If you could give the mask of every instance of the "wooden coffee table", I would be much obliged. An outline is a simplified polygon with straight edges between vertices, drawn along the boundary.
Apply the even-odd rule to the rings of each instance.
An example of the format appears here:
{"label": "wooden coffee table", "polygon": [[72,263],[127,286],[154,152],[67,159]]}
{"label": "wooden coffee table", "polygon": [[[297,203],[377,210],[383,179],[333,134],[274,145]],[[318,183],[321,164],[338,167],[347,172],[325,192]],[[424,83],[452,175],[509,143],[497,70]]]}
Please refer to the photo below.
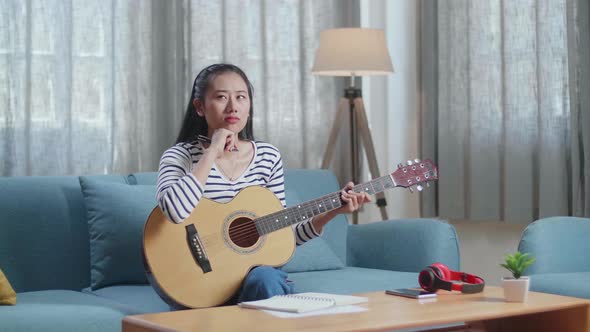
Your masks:
{"label": "wooden coffee table", "polygon": [[329,331],[388,331],[406,328],[434,328],[441,325],[465,322],[465,329],[469,331],[590,331],[590,300],[534,292],[530,292],[526,303],[509,303],[504,301],[502,288],[486,286],[485,291],[477,294],[439,293],[435,302],[421,302],[417,300],[388,295],[381,292],[356,294],[369,297],[369,302],[361,305],[369,309],[363,312],[294,318],[279,318],[262,311],[231,306],[130,316],[123,318],[123,332],[154,331]]}

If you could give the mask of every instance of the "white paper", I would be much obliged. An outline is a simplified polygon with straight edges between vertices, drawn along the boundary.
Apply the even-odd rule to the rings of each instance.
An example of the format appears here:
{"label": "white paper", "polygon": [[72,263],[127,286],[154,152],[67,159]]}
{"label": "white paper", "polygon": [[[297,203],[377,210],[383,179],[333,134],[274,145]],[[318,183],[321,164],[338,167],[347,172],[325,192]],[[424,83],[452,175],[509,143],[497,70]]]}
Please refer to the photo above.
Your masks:
{"label": "white paper", "polygon": [[267,299],[248,301],[238,303],[239,307],[264,310],[280,311],[294,313],[303,313],[313,311],[322,310],[333,306],[354,305],[368,302],[368,298],[356,296],[308,292],[306,293],[300,293],[284,295],[277,295]]}
{"label": "white paper", "polygon": [[299,293],[293,295],[297,296],[310,297],[314,298],[327,299],[334,300],[336,305],[351,305],[364,303],[368,302],[368,298],[364,297],[348,295],[344,295],[324,293],[308,292],[303,293]]}
{"label": "white paper", "polygon": [[313,311],[302,313],[293,313],[277,311],[267,310],[261,310],[272,315],[276,317],[285,318],[296,318],[313,316],[322,315],[339,314],[348,313],[352,313],[368,311],[367,308],[354,305],[346,305],[342,306],[335,306],[325,309]]}

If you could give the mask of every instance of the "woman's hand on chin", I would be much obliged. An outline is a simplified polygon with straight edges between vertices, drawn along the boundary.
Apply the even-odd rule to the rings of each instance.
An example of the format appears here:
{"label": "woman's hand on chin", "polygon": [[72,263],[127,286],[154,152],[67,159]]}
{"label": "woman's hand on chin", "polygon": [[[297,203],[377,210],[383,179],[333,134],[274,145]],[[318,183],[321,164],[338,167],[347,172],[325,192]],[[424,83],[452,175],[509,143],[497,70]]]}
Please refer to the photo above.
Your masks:
{"label": "woman's hand on chin", "polygon": [[224,128],[220,128],[215,130],[213,134],[211,139],[211,143],[209,149],[215,152],[216,158],[221,158],[225,151],[231,151],[237,148],[238,141],[238,137],[236,133],[230,130]]}

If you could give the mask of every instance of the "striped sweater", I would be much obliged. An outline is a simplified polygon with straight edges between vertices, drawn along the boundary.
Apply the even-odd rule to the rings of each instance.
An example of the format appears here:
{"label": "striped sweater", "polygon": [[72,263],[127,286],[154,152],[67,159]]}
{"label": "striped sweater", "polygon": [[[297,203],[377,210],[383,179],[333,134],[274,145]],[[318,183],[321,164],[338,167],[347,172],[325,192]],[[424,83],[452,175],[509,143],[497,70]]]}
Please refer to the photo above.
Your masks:
{"label": "striped sweater", "polygon": [[[156,196],[159,206],[168,219],[177,223],[183,222],[197,205],[202,197],[221,203],[230,202],[242,188],[258,185],[266,187],[274,193],[285,208],[284,178],[281,155],[277,148],[270,144],[258,141],[253,141],[254,151],[254,157],[244,173],[234,181],[230,181],[214,164],[204,187],[191,172],[192,168],[199,160],[203,154],[204,148],[199,141],[189,143],[179,143],[165,151],[160,161]],[[297,245],[300,245],[320,235],[314,230],[311,219],[294,225],[294,229]]]}

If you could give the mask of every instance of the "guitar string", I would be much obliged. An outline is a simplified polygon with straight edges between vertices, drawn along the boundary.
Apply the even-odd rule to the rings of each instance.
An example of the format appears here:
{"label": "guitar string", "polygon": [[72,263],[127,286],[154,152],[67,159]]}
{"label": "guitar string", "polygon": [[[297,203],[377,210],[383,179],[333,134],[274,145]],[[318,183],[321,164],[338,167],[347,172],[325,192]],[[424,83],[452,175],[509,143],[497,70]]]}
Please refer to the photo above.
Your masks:
{"label": "guitar string", "polygon": [[[310,213],[312,216],[332,210],[341,206],[340,201],[340,191],[338,191],[327,195],[315,200],[298,205],[299,209],[292,207],[286,210],[292,209],[291,213],[288,213],[288,216],[294,217],[295,221],[291,221],[286,225],[304,221],[310,218],[302,218],[302,216],[308,217]],[[388,176],[384,177],[380,177],[366,183],[352,187],[355,192],[366,192],[372,195],[383,190],[388,186],[383,182],[386,181],[392,183]],[[263,222],[263,229],[265,225],[270,231],[275,230],[275,223]],[[280,228],[286,226],[285,223],[279,223]],[[376,184],[379,184],[379,189],[375,190]],[[335,205],[335,197],[338,203]]]}
{"label": "guitar string", "polygon": [[[240,225],[228,231],[228,234],[231,230],[236,241],[253,241],[253,245],[263,236],[273,231],[289,226],[289,223],[283,226],[279,222],[279,228],[273,229],[278,225],[268,222],[270,215],[258,218],[262,220],[261,224],[255,225],[248,224]],[[314,210],[317,211],[316,215],[321,213],[321,209],[317,207],[318,203],[332,196],[341,192],[335,192],[311,201],[302,203],[299,206],[303,209],[288,209],[275,212],[277,214],[281,214],[286,211],[288,215],[301,217],[301,212],[308,216],[310,212],[313,218]],[[364,184],[370,184],[373,189],[373,194],[396,186],[389,175],[371,180]],[[210,250],[214,250],[218,247],[227,247],[224,241],[219,241],[219,234],[212,234],[201,238],[205,251]],[[422,174],[427,175],[436,176],[436,172],[428,167],[428,171]],[[356,185],[352,190],[359,189],[359,192],[368,190],[362,190],[361,185]],[[375,184],[381,185],[379,189],[375,191]],[[291,225],[305,220],[296,221],[291,223]],[[260,234],[259,229],[260,227],[263,234]],[[409,177],[414,174],[408,174]]]}
{"label": "guitar string", "polygon": [[[253,220],[258,220],[257,225],[262,226],[258,228],[265,228],[266,225],[271,223],[267,220],[270,220],[286,214],[289,216],[297,216],[296,211],[299,210],[292,207],[286,209],[274,212],[268,215],[260,217]],[[330,198],[336,194],[334,193],[317,199],[312,201],[299,204],[302,208],[307,215],[314,213],[311,208],[317,205],[316,201],[322,200],[326,200],[326,198]],[[299,220],[300,222],[305,220]],[[239,225],[236,229],[239,229]],[[248,227],[247,225],[242,227]]]}
{"label": "guitar string", "polygon": [[[246,224],[235,227],[239,228],[237,232],[232,229],[229,230],[230,238],[235,244],[239,243],[250,242],[255,245],[259,238],[273,231],[287,227],[303,220],[297,220],[294,222],[286,223],[283,221],[279,221],[279,225],[268,222],[270,215],[269,216],[261,217],[266,219],[266,225],[262,226],[264,233],[260,234],[258,230],[255,226]],[[309,202],[303,203],[299,206],[306,206],[308,212],[303,211],[304,213],[319,214],[324,212],[317,207],[319,201],[329,201],[330,199],[337,198],[339,203],[339,192],[337,192]],[[219,236],[212,235],[202,238],[203,245],[210,250],[214,250],[220,246],[224,246],[223,242],[217,241]],[[298,210],[288,211],[291,219],[299,217],[302,217]],[[278,214],[284,214],[283,211],[278,211]],[[319,211],[315,213],[313,210]],[[211,242],[211,237],[214,242]]]}
{"label": "guitar string", "polygon": [[[249,236],[253,233],[259,233],[258,229],[262,228],[265,233],[289,226],[298,222],[306,221],[306,217],[300,220],[296,217],[302,218],[297,209],[288,208],[284,210],[276,212],[280,216],[286,214],[288,219],[289,216],[295,217],[295,221],[285,224],[278,222],[281,227],[274,229],[275,224],[264,220],[264,217],[258,218],[262,220],[253,227],[247,223],[233,228],[227,231],[234,236],[234,238],[241,239],[245,236]],[[354,186],[353,189],[356,192],[366,192],[372,195],[378,193],[389,187],[383,183],[385,179],[389,183],[393,184],[388,175],[377,178],[365,183]],[[322,209],[318,207],[316,210],[320,213],[314,213],[313,208],[318,205],[317,201],[324,202],[325,198],[329,199],[333,197],[330,197],[339,193],[338,191],[309,202],[303,203],[299,206],[311,205],[311,211],[312,216],[323,213]],[[383,190],[375,190],[373,185],[378,182]],[[372,190],[368,190],[368,184],[371,184]],[[305,215],[309,215],[308,211],[304,210]],[[367,186],[365,190],[361,188],[366,185]],[[240,234],[239,231],[243,231],[243,234]],[[334,208],[326,210],[328,211]]]}
{"label": "guitar string", "polygon": [[[279,216],[286,215],[288,222],[280,222],[277,224],[268,222],[269,216],[260,218],[259,226],[246,223],[228,230],[230,237],[238,241],[242,240],[242,241],[261,236],[264,234],[259,234],[259,227],[266,233],[269,231],[273,231],[306,220],[306,218],[302,218],[301,211],[304,215],[315,214],[319,214],[324,212],[320,205],[328,200],[340,192],[336,192],[306,203],[302,203],[299,207],[304,207],[300,210],[291,208],[278,212]],[[364,191],[370,194],[374,194],[382,190],[375,190],[375,184],[380,184],[380,188],[386,189],[387,185],[383,183],[384,178],[389,180],[389,176],[385,176],[354,187],[352,188],[356,192]],[[334,205],[332,203],[332,207],[326,210],[327,211],[334,209]],[[370,191],[368,187],[369,183],[372,186]],[[361,188],[366,184],[365,191]],[[314,213],[314,209],[319,213]],[[289,216],[295,218],[288,219]],[[278,225],[278,228],[274,227]]]}
{"label": "guitar string", "polygon": [[[286,223],[283,221],[279,221],[279,225],[269,222],[273,214],[261,217],[263,234],[260,234],[256,225],[248,224],[237,226],[229,230],[230,238],[235,242],[255,242],[262,236],[273,231],[295,224],[305,220],[297,220],[297,218],[301,218],[301,211],[305,216],[323,213],[322,209],[318,208],[318,202],[326,202],[338,198],[339,203],[339,192],[335,192],[324,196],[315,200],[303,203],[299,205],[303,211],[296,209],[288,209],[275,212],[274,214],[284,215],[286,211],[291,218],[291,222]],[[204,241],[205,242],[209,242],[209,236]],[[214,236],[214,240],[218,240],[218,236]],[[324,203],[325,207],[329,205]],[[296,221],[292,221],[294,217]],[[315,210],[319,212],[314,212]]]}
{"label": "guitar string", "polygon": [[[286,215],[287,222],[277,220],[274,222],[270,222],[270,215],[260,218],[259,228],[255,225],[245,224],[229,229],[228,232],[231,238],[237,241],[244,241],[253,239],[263,235],[259,233],[258,229],[262,228],[265,234],[297,223],[309,220],[308,215],[311,214],[312,216],[326,212],[340,207],[341,205],[334,206],[330,201],[334,202],[334,198],[339,198],[339,192],[335,192],[312,201],[299,204],[300,209],[289,208],[275,213],[281,216]],[[386,187],[381,183],[388,176],[375,179],[366,183],[352,187],[355,192],[366,192],[372,195],[378,192],[375,188],[376,183],[381,184],[381,188]],[[370,183],[372,190],[368,189]],[[331,205],[329,209],[324,208]],[[303,214],[307,218],[302,218]],[[361,187],[366,186],[364,190]],[[331,203],[326,205],[326,202]],[[325,207],[322,208],[322,203]],[[314,210],[318,211],[316,214]]]}
{"label": "guitar string", "polygon": [[[279,222],[278,228],[275,228],[276,224],[263,220],[268,219],[271,215],[257,218],[262,221],[262,226],[264,234],[260,234],[258,228],[250,223],[240,225],[228,230],[228,234],[231,234],[230,238],[236,241],[250,241],[257,242],[260,237],[277,230],[306,220],[297,220],[297,217],[301,218],[301,210],[307,215],[310,211],[312,216],[324,213],[318,206],[318,202],[323,202],[327,199],[334,198],[331,196],[339,195],[340,192],[335,192],[311,201],[302,203],[297,206],[303,209],[294,209],[293,207],[273,213],[281,215],[286,214],[289,216],[295,217],[295,221],[290,221],[287,223]],[[353,187],[354,192],[359,192],[364,191],[372,195],[389,188],[394,184],[388,175],[373,180]],[[205,236],[202,240],[204,244],[208,243],[211,249],[216,246],[211,244],[210,238],[219,239],[218,235],[212,235],[210,236]],[[362,186],[370,184],[373,190],[368,190],[368,185],[363,191]],[[380,188],[375,191],[375,184],[379,184]],[[329,210],[336,209],[332,206]],[[318,212],[314,213],[314,208]]]}
{"label": "guitar string", "polygon": [[[339,192],[335,192],[314,200],[297,205],[300,209],[294,209],[294,207],[288,208],[284,210],[276,212],[280,216],[287,215],[287,217],[291,217],[287,223],[279,221],[278,224],[280,227],[275,229],[275,222],[270,222],[271,215],[266,216],[259,218],[259,224],[261,227],[252,226],[251,224],[245,224],[231,228],[228,232],[235,238],[239,239],[244,236],[248,236],[258,232],[258,228],[262,228],[266,231],[273,231],[300,222],[302,222],[309,219],[308,215],[311,214],[312,216],[326,212],[340,207],[342,205],[333,206],[334,198],[338,198],[339,202]],[[383,182],[383,178],[378,178],[373,181],[368,182],[364,184],[355,186],[353,190],[357,192],[365,191],[366,192],[372,195],[381,190],[375,190],[375,184],[377,183],[381,184],[380,189],[386,187],[380,182]],[[363,185],[366,185],[365,190],[361,189]],[[372,190],[368,189],[368,184],[370,184]],[[313,209],[319,212],[318,213],[314,213]],[[324,207],[331,205],[328,209]],[[323,203],[324,208],[321,207]],[[307,216],[304,218],[301,216]]]}
{"label": "guitar string", "polygon": [[[298,210],[291,210],[281,214],[287,217],[274,222],[268,218],[260,220],[259,227],[251,223],[242,227],[237,227],[231,228],[228,232],[231,238],[236,240],[236,242],[260,237],[273,231],[293,225],[310,219],[306,217],[304,220]],[[259,229],[263,230],[261,235]]]}
{"label": "guitar string", "polygon": [[[265,222],[269,225],[262,225],[264,233],[260,235],[256,225],[247,224],[241,225],[235,229],[242,229],[242,234],[240,234],[233,238],[236,241],[251,241],[253,246],[259,239],[259,238],[271,232],[305,220],[303,220],[292,222],[283,225],[284,223],[279,223],[279,227],[275,229],[276,225],[277,224]],[[370,184],[373,189],[371,193],[367,188],[365,191],[372,194],[383,191],[388,188],[395,187],[395,183],[387,176],[379,178],[364,184]],[[323,201],[340,192],[335,192],[309,202],[302,203],[297,206],[306,207],[311,214],[318,214],[322,213],[321,209],[317,207],[318,203]],[[211,235],[212,236],[207,236],[202,239],[204,246],[210,250],[214,250],[218,247],[227,247],[224,242],[218,241],[219,236]],[[301,210],[297,209],[293,209],[290,211],[279,211],[275,214],[285,214],[282,212],[286,212],[291,216],[297,217],[301,218]],[[379,184],[380,188],[375,191],[375,184]],[[362,187],[359,184],[352,189],[356,191],[357,187]],[[246,229],[244,228],[249,228],[250,232],[243,233]],[[259,218],[260,219],[267,218],[271,215]],[[433,172],[427,172],[434,176]],[[315,210],[319,212],[314,212]]]}
{"label": "guitar string", "polygon": [[[329,210],[334,209],[334,205],[332,203],[332,208],[325,210],[317,206],[323,204],[325,206],[329,206],[324,202],[334,201],[337,197],[339,202],[338,191],[324,196],[312,201],[302,203],[297,205],[298,209],[294,206],[284,210],[278,211],[269,215],[258,218],[256,223],[259,227],[254,227],[255,230],[262,229],[263,231],[274,230],[277,220],[279,225],[283,228],[290,225],[305,221],[314,216]],[[237,232],[242,229],[247,230],[254,229],[249,225],[241,225],[229,230],[235,235],[242,235]],[[287,218],[276,219],[283,216],[287,216]],[[306,215],[306,218],[301,217]],[[272,219],[276,220],[273,223]],[[318,211],[317,214],[314,210]],[[311,213],[311,217],[307,217],[310,215]],[[285,220],[289,220],[286,223]]]}
{"label": "guitar string", "polygon": [[[285,209],[266,216],[260,217],[259,220],[263,218],[261,227],[257,228],[256,225],[249,224],[245,224],[237,226],[228,230],[228,233],[232,239],[236,242],[251,240],[256,239],[264,235],[270,231],[275,230],[289,226],[290,225],[280,221],[281,228],[272,229],[275,224],[268,221],[274,214],[284,215],[286,211],[288,216],[292,217],[292,219],[302,215],[296,210]],[[326,200],[336,196],[340,192],[336,192],[306,203],[302,203],[300,206],[307,206],[307,212],[304,211],[307,215],[314,214],[313,209],[320,211],[317,207],[317,201]],[[209,242],[209,237],[216,239],[218,239],[218,235],[203,236],[200,241]],[[264,234],[260,234],[258,229],[262,227]],[[302,221],[304,220],[298,220],[300,221],[291,222],[291,225]]]}

